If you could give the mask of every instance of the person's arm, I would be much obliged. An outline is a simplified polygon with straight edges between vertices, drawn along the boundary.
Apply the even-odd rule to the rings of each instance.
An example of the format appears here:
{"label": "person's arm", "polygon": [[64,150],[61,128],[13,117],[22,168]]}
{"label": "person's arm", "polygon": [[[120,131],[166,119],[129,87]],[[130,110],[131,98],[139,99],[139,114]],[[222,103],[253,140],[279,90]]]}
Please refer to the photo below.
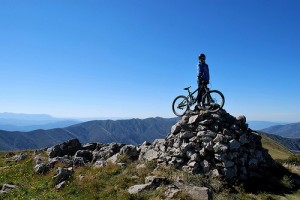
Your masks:
{"label": "person's arm", "polygon": [[201,80],[203,76],[203,64],[202,66],[199,62],[198,69],[198,79]]}

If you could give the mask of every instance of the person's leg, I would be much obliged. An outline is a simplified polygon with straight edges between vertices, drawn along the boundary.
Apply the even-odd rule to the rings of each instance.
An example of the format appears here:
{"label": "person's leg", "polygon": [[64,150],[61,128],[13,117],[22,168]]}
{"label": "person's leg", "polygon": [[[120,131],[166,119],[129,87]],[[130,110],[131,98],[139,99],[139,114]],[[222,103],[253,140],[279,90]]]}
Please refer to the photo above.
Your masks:
{"label": "person's leg", "polygon": [[197,99],[197,103],[199,106],[202,100],[203,91],[202,84],[200,83],[198,83],[198,92]]}

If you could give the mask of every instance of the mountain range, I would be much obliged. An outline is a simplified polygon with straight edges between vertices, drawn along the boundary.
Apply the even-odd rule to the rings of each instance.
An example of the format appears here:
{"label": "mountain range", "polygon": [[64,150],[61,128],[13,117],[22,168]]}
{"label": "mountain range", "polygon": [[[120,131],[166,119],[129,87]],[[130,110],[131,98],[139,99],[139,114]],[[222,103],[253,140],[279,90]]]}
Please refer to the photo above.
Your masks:
{"label": "mountain range", "polygon": [[[59,118],[46,114],[33,114],[13,113],[5,112],[0,114],[0,130],[11,131],[31,131],[39,129],[45,129],[62,128],[83,122],[95,120],[105,120],[109,119],[114,120],[118,120],[123,119],[118,117],[112,118],[103,117],[91,118]],[[248,121],[249,127],[254,130],[259,130],[271,127],[277,125],[283,125],[288,124],[283,122],[259,121]],[[122,118],[124,119],[128,119],[130,118]]]}
{"label": "mountain range", "polygon": [[97,120],[85,122],[66,127],[67,128],[58,128],[46,130],[37,130],[26,132],[12,131],[14,132],[0,130],[0,151],[32,149],[37,149],[51,146],[73,138],[78,138],[82,143],[95,142],[109,143],[114,142],[137,145],[142,143],[145,141],[151,142],[155,139],[164,138],[170,130],[171,126],[177,122],[179,118],[163,118],[158,117],[154,118],[121,120]]}
{"label": "mountain range", "polygon": [[4,113],[0,113],[0,130],[11,131],[31,131],[39,129],[46,129],[61,128],[80,123],[81,121],[79,120],[63,118],[56,118],[46,114],[32,114],[14,113],[10,113],[6,112]]}
{"label": "mountain range", "polygon": [[[159,118],[161,117],[142,119],[105,120],[95,120],[84,122],[68,119],[55,118],[49,115],[36,115],[26,114],[4,113],[0,113],[0,151],[11,150],[37,149],[51,146],[73,138],[78,138],[82,143],[95,142],[100,142],[104,143],[117,142],[136,145],[146,141],[151,142],[155,139],[164,138],[171,128],[180,118]],[[264,121],[248,121],[249,127],[254,130],[259,130],[266,134],[273,139],[293,151],[300,151],[300,137],[300,122],[291,124],[279,125],[281,123]],[[266,128],[269,124],[274,126]],[[264,127],[263,130],[259,128]]]}
{"label": "mountain range", "polygon": [[300,122],[296,123],[293,123],[285,125],[280,125],[272,126],[268,128],[262,129],[261,131],[271,134],[279,135],[280,136],[290,138],[300,138]]}

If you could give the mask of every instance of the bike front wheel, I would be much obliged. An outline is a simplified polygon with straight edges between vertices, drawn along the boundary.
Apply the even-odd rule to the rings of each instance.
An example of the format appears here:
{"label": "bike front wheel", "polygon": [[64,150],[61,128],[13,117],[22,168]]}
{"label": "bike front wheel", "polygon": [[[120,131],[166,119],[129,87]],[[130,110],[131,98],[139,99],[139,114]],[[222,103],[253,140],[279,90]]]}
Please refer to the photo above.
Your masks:
{"label": "bike front wheel", "polygon": [[217,90],[211,90],[204,94],[202,100],[202,107],[206,110],[210,112],[216,112],[223,108],[225,101],[224,95],[219,91]]}
{"label": "bike front wheel", "polygon": [[175,115],[180,117],[183,116],[188,109],[189,107],[189,102],[187,98],[188,97],[186,97],[182,95],[177,97],[176,97],[173,102],[172,107],[173,112]]}

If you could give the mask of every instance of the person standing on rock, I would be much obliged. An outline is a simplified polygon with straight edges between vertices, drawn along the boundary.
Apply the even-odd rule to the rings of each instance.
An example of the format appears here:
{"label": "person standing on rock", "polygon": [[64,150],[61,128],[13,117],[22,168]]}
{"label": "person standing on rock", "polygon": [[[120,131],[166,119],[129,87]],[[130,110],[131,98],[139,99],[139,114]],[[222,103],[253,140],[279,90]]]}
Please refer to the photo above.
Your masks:
{"label": "person standing on rock", "polygon": [[209,82],[210,77],[209,74],[209,68],[205,61],[206,59],[206,57],[204,53],[200,54],[198,58],[199,58],[198,69],[198,88],[197,105],[199,106],[202,100],[202,96],[204,92],[203,86],[205,86],[210,83]]}

